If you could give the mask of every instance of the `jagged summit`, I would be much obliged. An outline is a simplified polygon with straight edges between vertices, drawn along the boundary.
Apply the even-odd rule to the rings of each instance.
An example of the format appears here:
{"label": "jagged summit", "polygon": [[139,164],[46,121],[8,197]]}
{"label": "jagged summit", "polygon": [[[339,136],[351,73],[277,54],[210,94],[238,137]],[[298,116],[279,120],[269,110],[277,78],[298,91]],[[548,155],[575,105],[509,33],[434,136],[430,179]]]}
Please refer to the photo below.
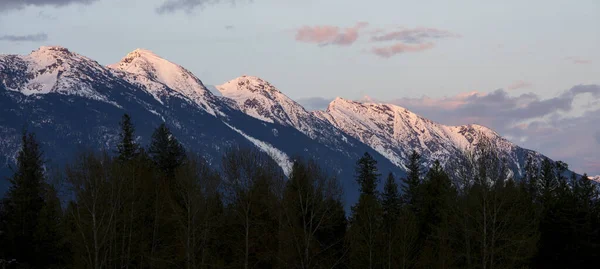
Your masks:
{"label": "jagged summit", "polygon": [[142,86],[156,98],[160,103],[165,98],[174,94],[169,90],[173,90],[176,93],[188,98],[203,108],[203,109],[214,116],[220,110],[215,107],[214,97],[204,85],[201,80],[188,70],[159,56],[151,51],[146,49],[136,49],[128,54],[117,63],[108,66],[108,68],[125,73],[123,77],[130,82]]}
{"label": "jagged summit", "polygon": [[229,81],[224,84],[218,86],[218,88],[223,89],[223,91],[240,90],[244,90],[252,92],[256,92],[275,93],[281,93],[277,88],[267,81],[255,76],[243,75],[239,77]]}
{"label": "jagged summit", "polygon": [[331,102],[326,111],[314,111],[313,114],[322,119],[326,120],[339,129],[347,133],[373,148],[399,166],[405,165],[412,149],[429,156],[428,161],[439,159],[444,165],[453,156],[459,156],[465,151],[469,150],[485,137],[493,143],[495,147],[507,154],[515,148],[514,144],[502,138],[493,131],[485,127],[475,124],[460,126],[448,126],[431,121],[412,112],[405,108],[391,104],[375,103],[364,103],[337,97]]}
{"label": "jagged summit", "polygon": [[[109,71],[95,61],[79,54],[75,53],[64,47],[58,46],[43,46],[27,55],[6,55],[0,56],[0,79],[9,90],[20,92],[26,95],[36,95],[52,93],[83,96],[93,99],[107,101],[106,96],[95,89],[96,86],[110,84],[114,79]],[[20,76],[11,76],[11,74],[2,74],[5,69],[22,75]]]}
{"label": "jagged summit", "polygon": [[293,126],[297,126],[299,116],[300,117],[310,116],[310,113],[306,111],[303,107],[282,93],[274,86],[268,82],[258,77],[245,75],[229,81],[221,85],[216,86],[223,96],[235,101],[241,111],[253,117],[267,122],[276,123]]}

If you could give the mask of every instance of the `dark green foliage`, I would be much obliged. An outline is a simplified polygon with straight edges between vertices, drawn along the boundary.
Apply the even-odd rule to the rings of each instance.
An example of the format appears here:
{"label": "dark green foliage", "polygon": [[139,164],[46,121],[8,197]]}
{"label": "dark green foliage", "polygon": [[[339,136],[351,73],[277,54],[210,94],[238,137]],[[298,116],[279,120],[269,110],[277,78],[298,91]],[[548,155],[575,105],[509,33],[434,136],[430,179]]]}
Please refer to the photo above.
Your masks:
{"label": "dark green foliage", "polygon": [[17,259],[9,265],[18,268],[274,268],[550,268],[593,268],[600,258],[600,194],[596,185],[587,176],[569,175],[567,164],[544,159],[539,165],[533,156],[528,156],[523,175],[515,182],[510,175],[505,161],[499,158],[488,140],[482,139],[475,150],[462,160],[467,166],[456,170],[437,161],[426,171],[421,171],[420,155],[413,151],[408,164],[408,174],[400,188],[391,172],[386,178],[381,192],[376,191],[379,177],[376,161],[367,153],[356,163],[356,177],[361,193],[347,220],[338,179],[331,176],[314,160],[295,159],[291,173],[287,178],[270,156],[255,149],[230,149],[223,157],[220,171],[216,171],[201,157],[187,154],[164,124],[157,128],[147,153],[135,141],[134,128],[128,115],[123,115],[120,140],[114,157],[107,153],[82,152],[59,176],[70,192],[61,203],[53,185],[48,184],[40,147],[32,134],[24,131],[10,190],[0,205],[0,267],[6,265],[6,259]]}
{"label": "dark green foliage", "polygon": [[377,180],[380,175],[377,169],[377,162],[369,153],[365,152],[362,158],[361,157],[358,161],[355,169],[356,173],[356,179],[359,184],[361,194],[370,195],[374,195],[376,192]]}
{"label": "dark green foliage", "polygon": [[404,201],[407,203],[412,205],[416,203],[416,199],[418,198],[418,193],[417,195],[418,188],[421,182],[421,171],[420,167],[421,157],[416,151],[413,151],[409,159],[409,162],[407,166],[407,176],[404,180],[402,186]]}
{"label": "dark green foliage", "polygon": [[59,202],[54,188],[47,183],[45,177],[43,155],[40,147],[33,134],[24,131],[22,135],[22,145],[17,157],[17,164],[13,176],[9,179],[11,186],[2,203],[0,234],[0,259],[9,260],[15,259],[20,266],[35,268],[55,267],[61,265],[62,261],[61,235],[59,225],[62,215]]}
{"label": "dark green foliage", "polygon": [[117,146],[118,158],[121,161],[128,161],[132,159],[137,156],[140,152],[140,147],[135,141],[135,128],[128,114],[124,114],[120,123],[120,127],[121,129],[119,135],[120,140]]}
{"label": "dark green foliage", "polygon": [[381,265],[382,247],[380,237],[380,229],[383,227],[382,222],[383,210],[377,195],[376,189],[379,175],[377,171],[376,161],[366,152],[363,157],[357,161],[356,168],[356,177],[359,184],[361,192],[358,203],[351,208],[351,213],[349,234],[350,246],[350,265],[354,268],[379,268]]}
{"label": "dark green foliage", "polygon": [[184,161],[186,157],[186,151],[180,143],[173,135],[164,122],[155,131],[152,135],[152,140],[148,151],[152,159],[161,172],[168,177],[173,178],[176,168],[180,166]]}

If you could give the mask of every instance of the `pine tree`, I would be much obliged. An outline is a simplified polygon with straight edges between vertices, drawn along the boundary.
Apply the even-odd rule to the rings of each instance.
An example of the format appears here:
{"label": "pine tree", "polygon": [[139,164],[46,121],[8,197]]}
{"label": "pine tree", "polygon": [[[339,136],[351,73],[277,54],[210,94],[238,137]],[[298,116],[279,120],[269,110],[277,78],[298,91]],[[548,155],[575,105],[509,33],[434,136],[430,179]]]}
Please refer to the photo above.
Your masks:
{"label": "pine tree", "polygon": [[383,223],[383,227],[385,230],[383,238],[385,242],[385,268],[392,268],[393,265],[398,263],[397,254],[398,253],[396,245],[398,241],[398,221],[400,216],[401,206],[401,198],[398,190],[398,186],[392,173],[389,173],[384,186],[384,190],[382,196]]}
{"label": "pine tree", "polygon": [[152,159],[163,174],[170,178],[174,177],[175,169],[178,167],[186,160],[186,154],[185,150],[178,140],[173,135],[164,122],[155,130],[152,136],[152,140],[148,151]]}
{"label": "pine tree", "polygon": [[413,151],[409,159],[409,163],[407,166],[408,173],[402,185],[403,194],[404,200],[407,204],[414,205],[418,196],[418,188],[421,183],[421,173],[420,166],[421,158],[420,154],[413,150]]}
{"label": "pine tree", "polygon": [[455,197],[455,190],[451,184],[450,178],[447,173],[443,170],[440,163],[436,160],[433,165],[427,173],[424,181],[421,187],[421,192],[422,196],[417,205],[419,208],[418,215],[420,226],[420,241],[424,243],[424,247],[421,252],[420,261],[421,266],[429,267],[444,268],[449,266],[451,252],[450,239],[449,235],[450,231],[449,217],[452,211],[452,207]]}
{"label": "pine tree", "polygon": [[121,161],[128,161],[132,159],[139,154],[140,148],[139,144],[135,143],[135,128],[128,114],[124,114],[120,123],[120,131],[119,136],[120,140],[117,146],[119,155],[118,158]]}
{"label": "pine tree", "polygon": [[43,154],[34,134],[23,131],[22,138],[22,145],[17,157],[17,165],[13,175],[10,179],[11,186],[3,201],[3,213],[4,225],[3,232],[0,238],[1,253],[6,260],[15,259],[23,266],[30,266],[34,268],[50,267],[59,263],[50,253],[54,254],[58,252],[60,242],[56,235],[57,229],[61,214],[60,209],[57,205],[55,192],[46,183],[44,168]]}
{"label": "pine tree", "polygon": [[377,161],[366,151],[363,156],[357,163],[355,170],[357,174],[357,182],[359,183],[360,189],[361,194],[370,195],[375,195],[376,191],[377,180],[379,176],[377,168]]}
{"label": "pine tree", "polygon": [[379,175],[377,171],[376,161],[366,152],[363,157],[357,161],[356,168],[356,179],[360,186],[361,192],[358,203],[351,208],[352,211],[350,223],[350,249],[351,267],[356,268],[367,268],[371,269],[380,267],[381,243],[379,239],[379,235],[382,219],[382,212],[381,205],[377,197],[377,193],[376,188]]}

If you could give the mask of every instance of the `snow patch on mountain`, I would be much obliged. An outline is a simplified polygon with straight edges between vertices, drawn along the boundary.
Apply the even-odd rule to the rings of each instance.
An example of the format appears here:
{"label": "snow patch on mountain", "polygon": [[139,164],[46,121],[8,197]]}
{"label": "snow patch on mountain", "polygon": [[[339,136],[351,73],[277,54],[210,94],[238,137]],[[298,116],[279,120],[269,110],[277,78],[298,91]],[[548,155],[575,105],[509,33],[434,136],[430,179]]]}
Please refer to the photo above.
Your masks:
{"label": "snow patch on mountain", "polygon": [[262,151],[266,153],[281,167],[284,172],[286,176],[289,176],[292,170],[293,165],[289,158],[287,154],[268,143],[255,138],[248,135],[242,131],[226,123],[224,124],[244,137],[251,142],[256,146]]}
{"label": "snow patch on mountain", "polygon": [[[490,140],[495,148],[509,155],[516,145],[500,137],[497,133],[481,125],[447,126],[432,121],[415,114],[405,108],[390,104],[362,103],[349,100],[338,97],[331,102],[326,111],[313,111],[314,115],[329,122],[333,125],[364,143],[370,146],[398,166],[405,168],[410,152],[414,149],[430,161],[437,160],[444,164],[454,156],[458,156],[472,149],[484,137]],[[516,160],[516,155],[511,157]]]}
{"label": "snow patch on mountain", "polygon": [[[162,99],[173,94],[168,90],[170,89],[181,95],[190,99],[211,115],[222,114],[217,108],[215,98],[197,77],[186,69],[165,59],[146,49],[137,49],[128,54],[119,62],[108,66],[111,70],[117,70],[116,74],[122,77],[132,83],[143,87],[159,101],[162,103]],[[118,71],[125,72],[120,74]]]}
{"label": "snow patch on mountain", "polygon": [[112,74],[97,62],[81,55],[74,53],[63,47],[55,46],[44,46],[32,52],[28,55],[0,55],[0,81],[9,90],[19,92],[27,96],[54,93],[69,95],[75,95],[109,103],[118,106],[115,102],[110,101],[105,95],[95,90],[95,85],[104,85],[110,87],[110,83],[114,81]]}

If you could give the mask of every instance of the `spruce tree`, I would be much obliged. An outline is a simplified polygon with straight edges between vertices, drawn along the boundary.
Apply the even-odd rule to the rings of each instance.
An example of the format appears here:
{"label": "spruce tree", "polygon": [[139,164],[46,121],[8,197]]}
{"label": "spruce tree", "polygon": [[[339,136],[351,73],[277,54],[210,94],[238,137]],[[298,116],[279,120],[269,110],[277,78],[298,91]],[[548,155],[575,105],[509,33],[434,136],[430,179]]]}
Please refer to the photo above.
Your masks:
{"label": "spruce tree", "polygon": [[117,146],[118,152],[118,157],[119,161],[128,161],[132,159],[139,154],[140,147],[135,141],[135,128],[128,114],[124,114],[119,124],[120,126],[120,131],[119,136],[120,140]]}
{"label": "spruce tree", "polygon": [[171,178],[174,176],[176,168],[183,164],[186,158],[186,154],[185,150],[178,140],[173,135],[167,126],[163,123],[155,130],[152,136],[152,140],[148,151],[152,159],[163,174]]}
{"label": "spruce tree", "polygon": [[56,235],[61,212],[57,205],[55,192],[46,184],[42,151],[39,144],[36,140],[34,134],[23,131],[21,148],[17,157],[17,164],[13,176],[9,179],[11,186],[3,201],[3,211],[4,226],[3,231],[0,235],[0,243],[2,250],[0,254],[6,260],[16,259],[21,266],[36,268],[50,267],[59,263],[51,254],[56,254],[60,239]]}
{"label": "spruce tree", "polygon": [[352,211],[350,223],[350,258],[351,267],[356,268],[380,268],[381,247],[381,243],[379,239],[379,235],[382,222],[382,212],[381,205],[377,197],[377,193],[376,188],[379,175],[377,171],[376,161],[366,152],[363,157],[357,161],[356,168],[356,179],[360,186],[360,195],[358,203],[351,208]]}
{"label": "spruce tree", "polygon": [[398,241],[398,222],[401,210],[401,198],[398,190],[398,186],[392,173],[389,173],[384,186],[384,190],[382,194],[382,198],[383,222],[384,234],[383,238],[385,247],[385,256],[384,260],[385,268],[392,268],[392,266],[398,262],[397,255],[399,251],[398,250],[396,244]]}
{"label": "spruce tree", "polygon": [[417,192],[418,188],[421,183],[421,171],[420,166],[421,158],[420,154],[413,150],[413,151],[409,159],[409,163],[407,166],[407,175],[403,182],[402,186],[404,201],[410,205],[414,205],[418,196]]}

